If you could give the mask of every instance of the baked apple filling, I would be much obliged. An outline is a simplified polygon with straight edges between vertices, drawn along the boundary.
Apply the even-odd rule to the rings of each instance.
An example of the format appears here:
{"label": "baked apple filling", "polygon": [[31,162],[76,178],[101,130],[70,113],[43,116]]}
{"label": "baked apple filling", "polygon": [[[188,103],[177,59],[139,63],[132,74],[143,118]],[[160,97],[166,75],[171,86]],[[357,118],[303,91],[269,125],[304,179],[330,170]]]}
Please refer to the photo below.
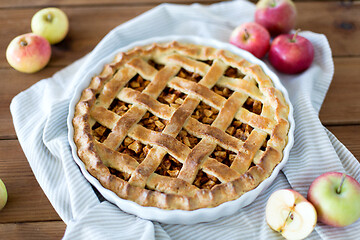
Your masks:
{"label": "baked apple filling", "polygon": [[247,141],[246,140],[249,136],[251,133],[253,129],[250,125],[243,123],[238,120],[234,119],[228,128],[227,127],[226,133],[239,139],[243,141]]}
{"label": "baked apple filling", "polygon": [[204,63],[210,66],[212,65],[213,61],[214,60],[197,60]]}
{"label": "baked apple filling", "polygon": [[181,163],[170,155],[168,154],[166,154],[164,158],[162,160],[161,164],[160,164],[155,172],[156,173],[160,175],[174,177],[175,179],[178,175],[182,167],[182,163]]}
{"label": "baked apple filling", "polygon": [[248,98],[243,105],[243,108],[247,109],[249,111],[254,113],[258,115],[260,115],[262,111],[262,106],[263,106],[261,102],[253,99],[250,97],[248,97]]}
{"label": "baked apple filling", "polygon": [[221,87],[216,85],[212,88],[212,92],[213,91],[218,94],[226,98],[228,98],[232,95],[233,91],[228,88],[224,87]]}
{"label": "baked apple filling", "polygon": [[194,136],[190,134],[184,129],[182,129],[177,136],[176,139],[183,143],[187,146],[192,149],[193,148],[199,143],[201,139]]}
{"label": "baked apple filling", "polygon": [[149,151],[150,151],[151,147],[150,145],[145,145],[140,142],[140,141],[132,139],[133,138],[127,137],[126,137],[121,144],[117,150],[118,152],[130,155],[132,157],[138,161],[140,163],[144,160]]}
{"label": "baked apple filling", "polygon": [[[145,145],[140,142],[127,136],[116,151],[130,156],[140,163],[145,159],[151,148],[151,145]],[[175,159],[170,154],[166,154],[157,168],[155,172],[157,174],[170,177],[177,177],[182,167],[182,163]],[[172,88],[166,87],[157,98],[158,101],[175,108],[181,107],[187,95],[179,91]],[[219,114],[218,110],[201,101],[191,116],[202,123],[211,125]],[[144,127],[153,131],[162,132],[168,123],[168,120],[162,119],[147,111],[138,123]],[[254,128],[246,124],[234,119],[225,132],[245,142]],[[221,183],[216,177],[201,170],[197,174],[193,184],[201,189],[211,189],[217,184]],[[236,156],[236,153],[225,149],[218,145],[212,153],[210,157],[230,167]],[[202,140],[190,134],[183,128],[176,137],[176,139],[192,149]],[[114,112],[120,116],[122,116],[130,109],[132,105],[115,98],[108,109]],[[124,86],[142,92],[150,82],[144,79],[138,74]],[[94,137],[100,142],[104,142],[111,130],[96,122],[92,129]],[[244,104],[243,107],[256,114],[261,114],[262,108],[262,103],[249,97]],[[182,67],[177,76],[191,81],[198,82],[202,79],[201,75],[186,70]],[[211,90],[225,98],[229,98],[234,92],[228,88],[215,85]],[[235,78],[245,77],[238,69],[230,67],[225,71],[224,76]],[[111,174],[127,181],[131,177],[130,174],[109,168]],[[164,65],[159,64],[152,60],[147,62],[159,71]],[[267,139],[262,147],[262,150],[266,148]],[[211,65],[213,61],[207,61],[203,63]]]}
{"label": "baked apple filling", "polygon": [[191,117],[195,118],[196,119],[200,122],[211,125],[216,118],[219,112],[218,110],[208,105],[203,102],[200,102],[200,103],[194,111]]}
{"label": "baked apple filling", "polygon": [[177,75],[176,76],[189,80],[195,82],[199,82],[202,78],[203,77],[199,74],[185,70],[184,68],[181,68]]}
{"label": "baked apple filling", "polygon": [[218,145],[217,145],[215,149],[211,155],[209,156],[228,166],[229,167],[230,167],[236,156],[236,153],[225,149]]}
{"label": "baked apple filling", "polygon": [[270,135],[268,134],[265,141],[264,142],[260,149],[260,150],[265,151],[267,147],[267,143],[270,138]]}
{"label": "baked apple filling", "polygon": [[119,171],[113,168],[110,168],[109,166],[109,170],[111,174],[116,176],[126,181],[128,181],[130,178],[131,176],[132,175],[125,172]]}
{"label": "baked apple filling", "polygon": [[111,129],[105,128],[107,127],[101,125],[100,123],[96,122],[92,127],[92,134],[97,141],[101,142],[101,143],[105,141],[106,137],[107,138],[111,131]]}
{"label": "baked apple filling", "polygon": [[143,117],[138,124],[139,124],[149,129],[154,131],[161,132],[165,127],[168,122],[169,121],[160,118],[156,116],[149,112],[146,112]]}
{"label": "baked apple filling", "polygon": [[234,78],[244,78],[245,76],[245,74],[244,74],[239,70],[236,68],[234,68],[230,66],[225,70],[224,75],[224,76]]}
{"label": "baked apple filling", "polygon": [[162,92],[157,99],[160,102],[164,104],[167,104],[172,107],[177,108],[183,103],[187,95],[179,91],[172,88],[166,87]]}
{"label": "baked apple filling", "polygon": [[201,189],[210,189],[216,185],[221,183],[216,177],[210,174],[205,173],[204,171],[200,170],[197,175],[193,183],[196,186]]}
{"label": "baked apple filling", "polygon": [[137,74],[124,86],[127,87],[128,87],[138,91],[142,92],[150,82],[150,81],[144,79],[138,74]]}
{"label": "baked apple filling", "polygon": [[165,66],[162,64],[160,64],[156,62],[152,59],[151,58],[148,62],[148,64],[154,67],[155,69],[159,70],[163,68]]}
{"label": "baked apple filling", "polygon": [[108,110],[112,111],[121,116],[127,112],[131,107],[132,105],[125,102],[118,100],[120,99],[115,98],[109,107]]}

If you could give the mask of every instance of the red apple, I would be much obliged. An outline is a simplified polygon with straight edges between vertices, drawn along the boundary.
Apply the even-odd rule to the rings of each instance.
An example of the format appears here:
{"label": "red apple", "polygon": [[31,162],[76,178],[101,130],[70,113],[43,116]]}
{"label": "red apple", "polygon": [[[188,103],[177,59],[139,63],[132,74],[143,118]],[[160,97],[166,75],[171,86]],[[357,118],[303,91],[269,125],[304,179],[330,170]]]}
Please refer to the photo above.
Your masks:
{"label": "red apple", "polygon": [[1,179],[0,180],[0,210],[4,208],[3,207],[6,205],[7,199],[8,198],[7,191],[5,185]]}
{"label": "red apple", "polygon": [[318,213],[319,221],[326,224],[337,227],[341,227],[349,225],[353,223],[360,218],[360,183],[350,176],[339,172],[328,172],[317,177],[310,186],[308,193],[308,199],[315,207]]}
{"label": "red apple", "polygon": [[49,42],[43,37],[36,35],[32,33],[26,33],[28,34],[21,35],[13,39],[8,46],[6,52],[6,57],[9,64],[15,69],[21,72],[30,73],[36,72],[46,66],[49,61],[51,54],[51,48]]}
{"label": "red apple", "polygon": [[271,45],[269,52],[269,60],[272,65],[279,71],[284,73],[293,74],[299,73],[309,68],[314,58],[314,50],[313,46],[311,42],[305,38],[300,36],[296,34],[284,34],[280,35],[274,39]]}
{"label": "red apple", "polygon": [[258,24],[253,22],[248,22],[250,23],[245,23],[241,25],[234,29],[230,37],[230,43],[240,48],[248,51],[258,58],[263,58],[269,49],[270,45],[270,34],[265,28]]}
{"label": "red apple", "polygon": [[315,209],[313,205],[308,201],[299,193],[291,189],[282,189],[274,192],[269,198],[266,207],[266,221],[271,228],[276,231],[281,233],[284,238],[289,239],[302,239],[308,236],[313,230],[316,224],[317,220],[317,214]]}
{"label": "red apple", "polygon": [[265,27],[273,37],[282,33],[287,33],[294,28],[296,22],[296,18],[297,14],[295,4],[290,0],[260,0],[256,6],[255,17],[255,21]]}

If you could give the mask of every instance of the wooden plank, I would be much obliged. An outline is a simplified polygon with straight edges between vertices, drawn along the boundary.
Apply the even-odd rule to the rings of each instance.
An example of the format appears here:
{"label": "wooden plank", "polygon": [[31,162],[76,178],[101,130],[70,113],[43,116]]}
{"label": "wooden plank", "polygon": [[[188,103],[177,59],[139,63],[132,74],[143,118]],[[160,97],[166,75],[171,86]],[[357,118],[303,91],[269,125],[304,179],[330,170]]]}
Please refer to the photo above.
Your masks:
{"label": "wooden plank", "polygon": [[360,38],[360,32],[358,27],[360,24],[360,1],[356,1],[348,4],[342,4],[339,2],[300,2],[296,3],[299,15],[298,19],[297,27],[303,30],[307,30],[326,35],[330,44],[334,56],[360,56],[360,48],[358,41]]}
{"label": "wooden plank", "polygon": [[17,140],[0,140],[0,177],[4,182],[6,186],[8,194],[8,201],[4,209],[0,213],[0,223],[36,221],[44,221],[61,220],[60,218],[52,206],[37,182],[29,165]]}
{"label": "wooden plank", "polygon": [[[9,200],[6,206],[0,213],[0,223],[35,221],[40,221],[61,220],[52,207],[36,181],[24,155],[17,141],[15,140],[0,140],[0,178],[5,182],[9,195]],[[337,137],[354,155],[358,159],[360,159],[360,129],[359,125],[354,125],[352,126],[333,126],[329,127],[329,130],[334,133]]]}
{"label": "wooden plank", "polygon": [[[124,22],[152,8],[152,5],[141,6],[132,5],[128,6],[115,6],[79,7],[75,8],[67,7],[61,7],[68,14],[70,21],[70,31],[66,39],[61,43],[53,47],[53,54],[50,65],[59,66],[65,66],[84,55],[92,50],[105,35],[112,29]],[[335,2],[316,2],[314,3],[302,2],[297,3],[299,15],[297,27],[307,30],[322,33],[328,36],[333,52],[335,56],[360,56],[360,47],[357,43],[360,38],[360,31],[356,31],[356,26],[360,25],[360,2],[356,2],[350,7],[343,7]],[[39,8],[22,8],[20,9],[0,9],[0,34],[2,37],[0,40],[0,48],[5,50],[10,41],[15,37],[21,34],[31,31],[30,26],[30,21],[32,16]],[[5,58],[0,58],[0,68],[9,67]]]}
{"label": "wooden plank", "polygon": [[0,239],[15,240],[40,240],[44,239],[49,240],[57,240],[62,238],[64,234],[66,226],[63,221],[52,221],[48,222],[38,222],[18,223],[0,224]]}
{"label": "wooden plank", "polygon": [[[3,83],[0,93],[0,139],[9,138],[16,138],[9,110],[10,100],[19,92],[27,88],[39,80],[50,76],[58,70],[91,51],[102,38],[113,28],[162,2],[158,0],[135,0],[130,2],[123,0],[60,0],[55,3],[49,0],[39,0],[30,2],[23,0],[1,0],[0,5],[0,48],[4,53],[7,45],[14,36],[30,31],[30,20],[33,14],[39,9],[46,6],[60,6],[68,13],[71,23],[71,30],[65,41],[53,47],[53,55],[49,66],[40,72],[32,75],[21,74],[9,68],[4,57],[0,59],[0,73],[3,78]],[[16,140],[0,140],[0,178],[4,180],[9,192],[9,201],[5,208],[0,212],[0,239],[61,239],[66,227],[52,207],[36,180],[20,147]],[[297,25],[302,29],[327,34],[334,56],[360,56],[360,49],[357,43],[360,38],[360,31],[356,30],[360,22],[359,1],[346,7],[337,2],[296,2],[300,17]],[[323,123],[328,125],[339,124],[360,124],[360,103],[358,99],[360,87],[358,79],[360,58],[335,58],[335,76],[319,116]],[[338,137],[359,160],[360,158],[360,125],[350,125],[348,126],[328,126],[328,129]],[[190,3],[190,0],[170,0],[169,2]],[[196,2],[209,3],[216,1],[200,0]]]}
{"label": "wooden plank", "polygon": [[[49,65],[56,66],[65,66],[80,58],[90,52],[108,32],[120,24],[150,9],[151,5],[146,7],[103,7],[71,8],[62,8],[68,14],[70,23],[70,29],[66,38],[60,43],[52,47],[52,56]],[[30,25],[31,17],[37,9],[7,9],[5,10],[0,10],[0,37],[0,48],[5,50],[12,39],[17,36],[31,31]],[[0,68],[8,68],[9,66],[5,57],[0,59]]]}
{"label": "wooden plank", "polygon": [[[130,1],[126,0],[79,0],[75,1],[69,0],[57,0],[56,2],[49,0],[38,0],[29,2],[25,0],[2,0],[0,3],[0,8],[20,8],[39,7],[43,7],[54,6],[58,7],[67,6],[95,6],[114,5],[118,6],[125,5],[151,5],[165,3],[188,4],[194,3],[194,2],[198,3],[209,4],[216,2],[221,2],[218,0],[199,0],[195,1],[191,0],[166,0],[168,1],[160,0],[134,0]],[[314,0],[294,0],[295,3],[302,2],[311,2]],[[323,2],[333,2],[339,0],[316,0]],[[252,2],[256,4],[257,0],[250,0]],[[344,1],[347,5],[351,4],[350,2],[346,2]]]}
{"label": "wooden plank", "polygon": [[[329,125],[356,124],[360,124],[360,103],[359,99],[360,85],[360,81],[358,81],[358,77],[360,74],[360,58],[334,58],[335,68],[334,78],[328,92],[320,112],[320,119],[324,125]],[[0,89],[0,139],[12,139],[16,138],[9,107],[11,100],[15,95],[31,86],[38,81],[45,78],[51,77],[56,72],[62,68],[60,67],[49,66],[39,72],[34,74],[26,74],[20,73],[12,69],[0,69],[0,75],[4,80],[3,85]]]}
{"label": "wooden plank", "polygon": [[331,126],[327,127],[329,131],[330,131],[337,137],[339,141],[341,141],[360,163],[360,125],[351,125],[349,126]]}
{"label": "wooden plank", "polygon": [[0,89],[0,139],[12,139],[16,138],[16,136],[9,107],[11,101],[13,97],[22,91],[25,90],[40,80],[46,78],[50,77],[56,72],[61,69],[58,67],[48,67],[34,74],[26,74],[20,73],[12,69],[0,69],[0,75],[3,81],[2,87]]}
{"label": "wooden plank", "polygon": [[168,1],[160,0],[131,0],[133,1],[125,0],[80,0],[76,1],[68,0],[59,0],[55,2],[50,0],[39,0],[30,2],[25,0],[2,0],[0,4],[0,8],[14,8],[16,7],[20,8],[29,7],[41,7],[54,6],[58,7],[65,6],[95,6],[114,5],[118,6],[125,5],[127,6],[132,5],[152,5],[164,3],[171,3],[188,4],[196,2],[201,3],[208,3],[219,2],[219,0],[199,0],[195,1],[191,0],[166,0]]}
{"label": "wooden plank", "polygon": [[360,73],[360,58],[334,58],[335,70],[334,77],[320,112],[320,118],[324,125],[337,124],[360,124],[360,102],[359,98],[360,94],[360,83],[359,79]]}

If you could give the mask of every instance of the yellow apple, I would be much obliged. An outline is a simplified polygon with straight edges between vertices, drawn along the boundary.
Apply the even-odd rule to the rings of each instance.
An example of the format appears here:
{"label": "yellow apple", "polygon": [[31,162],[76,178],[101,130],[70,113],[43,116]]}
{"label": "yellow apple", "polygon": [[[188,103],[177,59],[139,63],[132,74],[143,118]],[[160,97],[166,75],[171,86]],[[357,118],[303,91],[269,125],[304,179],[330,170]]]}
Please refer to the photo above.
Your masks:
{"label": "yellow apple", "polygon": [[7,191],[5,185],[1,179],[0,180],[0,210],[3,209],[7,202],[8,194],[7,196]]}
{"label": "yellow apple", "polygon": [[48,40],[50,44],[54,44],[58,43],[64,39],[68,32],[69,28],[69,23],[67,15],[61,10],[57,8],[44,8],[36,13],[33,17],[31,21],[31,28],[34,33],[44,37]]}
{"label": "yellow apple", "polygon": [[293,240],[306,238],[313,230],[317,222],[317,214],[315,209],[313,205],[308,201],[299,193],[291,189],[282,189],[274,192],[269,198],[266,207],[266,220],[269,226],[274,230],[280,233],[284,238]]}
{"label": "yellow apple", "polygon": [[329,172],[323,174],[316,178],[310,186],[308,193],[308,199],[315,207],[318,213],[319,221],[326,224],[337,227],[343,227],[352,224],[360,218],[360,183],[350,176],[339,172]]}

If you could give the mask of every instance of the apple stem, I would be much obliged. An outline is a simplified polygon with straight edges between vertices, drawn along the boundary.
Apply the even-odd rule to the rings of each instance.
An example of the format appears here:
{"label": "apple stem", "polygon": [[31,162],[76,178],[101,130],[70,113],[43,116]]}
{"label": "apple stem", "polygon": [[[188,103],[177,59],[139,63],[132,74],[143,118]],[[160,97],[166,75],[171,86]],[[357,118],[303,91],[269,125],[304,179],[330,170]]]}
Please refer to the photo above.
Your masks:
{"label": "apple stem", "polygon": [[46,18],[46,19],[48,22],[52,22],[53,17],[52,14],[49,13]]}
{"label": "apple stem", "polygon": [[340,194],[341,192],[342,186],[344,182],[346,175],[347,174],[343,173],[340,184],[336,191],[337,194]]}
{"label": "apple stem", "polygon": [[271,7],[275,7],[276,5],[276,0],[272,0]]}
{"label": "apple stem", "polygon": [[300,29],[297,29],[292,38],[290,41],[291,42],[296,42],[296,38],[298,34],[300,31]]}
{"label": "apple stem", "polygon": [[247,41],[250,36],[246,28],[244,29],[245,35],[245,41],[246,39]]}
{"label": "apple stem", "polygon": [[25,40],[21,40],[20,45],[24,47],[28,45],[28,44]]}

